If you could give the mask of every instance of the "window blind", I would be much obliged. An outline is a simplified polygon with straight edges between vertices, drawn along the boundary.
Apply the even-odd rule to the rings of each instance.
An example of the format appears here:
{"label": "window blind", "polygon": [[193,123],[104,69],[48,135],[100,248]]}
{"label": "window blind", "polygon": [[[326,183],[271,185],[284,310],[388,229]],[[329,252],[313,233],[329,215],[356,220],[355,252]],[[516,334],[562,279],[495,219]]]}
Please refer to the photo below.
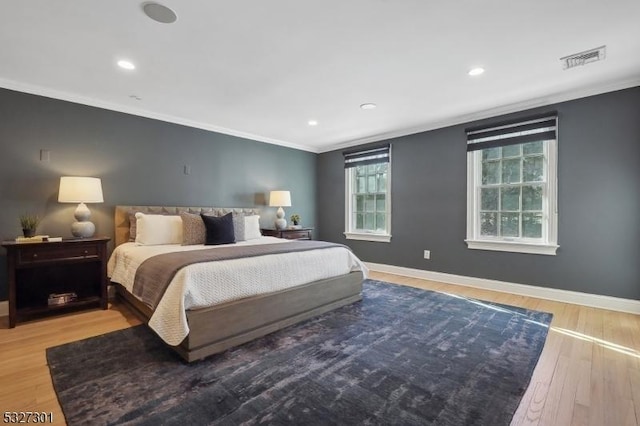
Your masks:
{"label": "window blind", "polygon": [[379,146],[356,151],[343,152],[345,164],[345,168],[350,168],[362,165],[384,163],[388,163],[390,160],[390,143],[385,145]]}
{"label": "window blind", "polygon": [[557,114],[551,113],[543,116],[533,117],[515,122],[508,122],[490,126],[491,127],[479,127],[466,129],[467,137],[467,151],[472,151],[537,141],[552,140],[557,138]]}

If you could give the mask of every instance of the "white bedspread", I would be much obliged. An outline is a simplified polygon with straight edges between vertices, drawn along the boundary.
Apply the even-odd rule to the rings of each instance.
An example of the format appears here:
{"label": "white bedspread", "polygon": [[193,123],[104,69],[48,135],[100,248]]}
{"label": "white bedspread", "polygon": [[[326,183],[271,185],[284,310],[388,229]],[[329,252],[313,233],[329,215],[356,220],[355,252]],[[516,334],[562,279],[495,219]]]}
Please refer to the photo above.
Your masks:
{"label": "white bedspread", "polygon": [[[196,309],[247,297],[281,290],[319,280],[346,274],[352,271],[362,271],[366,276],[368,271],[365,265],[350,251],[341,247],[270,255],[263,256],[193,264],[183,268],[176,274],[158,305],[149,322],[149,326],[169,345],[179,345],[189,332],[185,310]],[[156,255],[170,252],[208,249],[213,250],[221,246],[210,246],[198,245],[190,246],[172,245],[142,246],[131,242],[120,245],[115,249],[108,262],[108,275],[113,282],[119,283],[132,292],[136,270],[144,260]],[[262,237],[258,239],[240,242],[236,245],[273,244],[288,242],[287,240],[270,237]]]}

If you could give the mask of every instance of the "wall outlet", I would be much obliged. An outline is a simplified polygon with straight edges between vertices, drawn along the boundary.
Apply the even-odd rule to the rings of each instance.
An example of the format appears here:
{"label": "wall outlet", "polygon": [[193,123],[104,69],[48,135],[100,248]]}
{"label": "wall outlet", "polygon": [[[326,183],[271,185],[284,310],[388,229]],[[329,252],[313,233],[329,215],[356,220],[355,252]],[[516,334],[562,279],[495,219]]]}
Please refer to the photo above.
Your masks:
{"label": "wall outlet", "polygon": [[430,250],[424,250],[424,259],[430,259]]}

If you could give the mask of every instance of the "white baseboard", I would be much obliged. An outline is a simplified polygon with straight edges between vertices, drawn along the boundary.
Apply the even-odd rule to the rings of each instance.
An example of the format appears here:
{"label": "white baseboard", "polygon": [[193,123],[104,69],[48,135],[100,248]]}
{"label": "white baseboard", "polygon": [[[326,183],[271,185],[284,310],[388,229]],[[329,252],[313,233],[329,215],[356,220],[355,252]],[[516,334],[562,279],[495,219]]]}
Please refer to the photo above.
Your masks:
{"label": "white baseboard", "polygon": [[416,269],[376,263],[364,262],[371,271],[381,272],[451,284],[477,288],[538,298],[611,310],[636,314],[640,314],[640,301],[636,300],[550,288],[479,278]]}

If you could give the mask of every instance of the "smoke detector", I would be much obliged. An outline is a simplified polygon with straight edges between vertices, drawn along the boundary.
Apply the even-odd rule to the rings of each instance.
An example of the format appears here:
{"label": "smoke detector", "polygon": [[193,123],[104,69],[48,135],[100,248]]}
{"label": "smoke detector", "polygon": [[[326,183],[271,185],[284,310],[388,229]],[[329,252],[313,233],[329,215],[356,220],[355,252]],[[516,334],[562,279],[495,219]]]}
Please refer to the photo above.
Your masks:
{"label": "smoke detector", "polygon": [[606,56],[606,46],[604,45],[599,47],[574,54],[560,58],[563,65],[563,69],[567,69],[588,64],[589,63],[604,60]]}

